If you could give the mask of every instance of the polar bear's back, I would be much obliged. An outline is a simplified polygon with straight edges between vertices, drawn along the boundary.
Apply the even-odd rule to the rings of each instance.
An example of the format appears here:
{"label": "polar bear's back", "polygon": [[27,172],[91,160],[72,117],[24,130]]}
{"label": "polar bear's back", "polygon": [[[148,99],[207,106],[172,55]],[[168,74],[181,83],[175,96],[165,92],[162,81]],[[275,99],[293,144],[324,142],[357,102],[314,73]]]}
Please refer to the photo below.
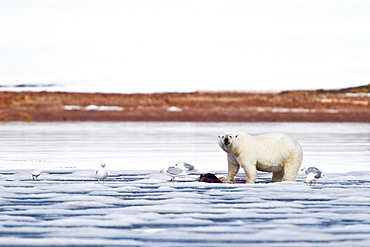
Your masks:
{"label": "polar bear's back", "polygon": [[271,150],[282,151],[289,150],[294,150],[296,153],[299,149],[299,151],[302,152],[301,148],[298,142],[289,136],[285,134],[279,133],[267,133],[269,134],[265,134],[259,135],[254,137],[256,144],[259,148]]}
{"label": "polar bear's back", "polygon": [[301,148],[298,142],[289,136],[281,133],[271,133],[255,136],[250,136],[250,140],[253,139],[254,146],[254,154],[257,161],[257,166],[259,170],[266,171],[273,171],[276,169],[281,169],[284,163],[285,162],[291,159],[294,159],[290,162],[296,163],[299,167],[302,161],[303,153]]}
{"label": "polar bear's back", "polygon": [[292,143],[298,144],[293,138],[285,134],[281,133],[266,133],[268,134],[263,134],[255,136],[254,136],[257,141],[259,141],[271,143],[279,143],[294,144]]}

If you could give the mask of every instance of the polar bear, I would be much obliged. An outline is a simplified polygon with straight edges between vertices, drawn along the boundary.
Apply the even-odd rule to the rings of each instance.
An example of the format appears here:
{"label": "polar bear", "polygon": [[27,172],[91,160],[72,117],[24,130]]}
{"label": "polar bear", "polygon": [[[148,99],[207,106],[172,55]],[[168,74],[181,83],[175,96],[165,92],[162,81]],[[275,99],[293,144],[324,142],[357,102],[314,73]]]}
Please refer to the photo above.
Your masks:
{"label": "polar bear", "polygon": [[252,136],[245,133],[241,133],[237,134],[231,134],[219,135],[219,146],[227,153],[228,165],[228,174],[222,181],[232,181],[239,170],[240,166],[243,168],[246,175],[246,183],[255,183],[257,174],[257,170],[267,172],[272,172],[273,174],[271,182],[281,182],[284,177],[284,181],[294,181],[299,171],[300,166],[302,162],[303,153],[299,143],[287,135],[279,133],[272,133],[255,136]]}

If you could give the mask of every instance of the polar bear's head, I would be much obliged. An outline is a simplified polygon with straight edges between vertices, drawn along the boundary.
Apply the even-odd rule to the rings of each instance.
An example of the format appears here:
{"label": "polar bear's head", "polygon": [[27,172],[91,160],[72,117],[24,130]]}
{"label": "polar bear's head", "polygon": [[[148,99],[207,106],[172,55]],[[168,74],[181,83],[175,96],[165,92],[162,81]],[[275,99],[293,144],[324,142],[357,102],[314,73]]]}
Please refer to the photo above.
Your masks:
{"label": "polar bear's head", "polygon": [[233,148],[234,148],[238,145],[238,141],[239,135],[237,134],[227,134],[223,135],[218,135],[219,141],[219,146],[226,152],[231,152]]}

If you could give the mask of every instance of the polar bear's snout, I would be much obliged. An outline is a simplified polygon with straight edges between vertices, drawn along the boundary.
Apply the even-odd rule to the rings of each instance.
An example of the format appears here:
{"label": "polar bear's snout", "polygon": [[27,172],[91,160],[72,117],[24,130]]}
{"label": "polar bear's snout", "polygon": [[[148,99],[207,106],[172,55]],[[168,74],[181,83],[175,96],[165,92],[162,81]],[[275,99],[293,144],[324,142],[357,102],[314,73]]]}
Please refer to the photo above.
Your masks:
{"label": "polar bear's snout", "polygon": [[230,144],[231,142],[231,140],[227,137],[226,136],[223,140],[223,141],[226,146]]}

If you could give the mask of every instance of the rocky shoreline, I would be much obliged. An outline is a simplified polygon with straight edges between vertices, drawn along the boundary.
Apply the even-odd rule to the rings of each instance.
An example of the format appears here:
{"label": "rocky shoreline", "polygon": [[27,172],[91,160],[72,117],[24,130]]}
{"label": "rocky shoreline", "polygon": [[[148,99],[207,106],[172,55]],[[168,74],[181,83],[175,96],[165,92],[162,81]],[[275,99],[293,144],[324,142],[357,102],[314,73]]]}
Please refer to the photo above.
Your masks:
{"label": "rocky shoreline", "polygon": [[138,94],[122,94],[43,92],[0,92],[0,121],[37,121],[41,122],[52,121],[175,121],[210,122],[351,122],[370,123],[370,84],[360,87],[337,90],[293,91],[289,91],[278,93],[221,92],[168,93]]}

